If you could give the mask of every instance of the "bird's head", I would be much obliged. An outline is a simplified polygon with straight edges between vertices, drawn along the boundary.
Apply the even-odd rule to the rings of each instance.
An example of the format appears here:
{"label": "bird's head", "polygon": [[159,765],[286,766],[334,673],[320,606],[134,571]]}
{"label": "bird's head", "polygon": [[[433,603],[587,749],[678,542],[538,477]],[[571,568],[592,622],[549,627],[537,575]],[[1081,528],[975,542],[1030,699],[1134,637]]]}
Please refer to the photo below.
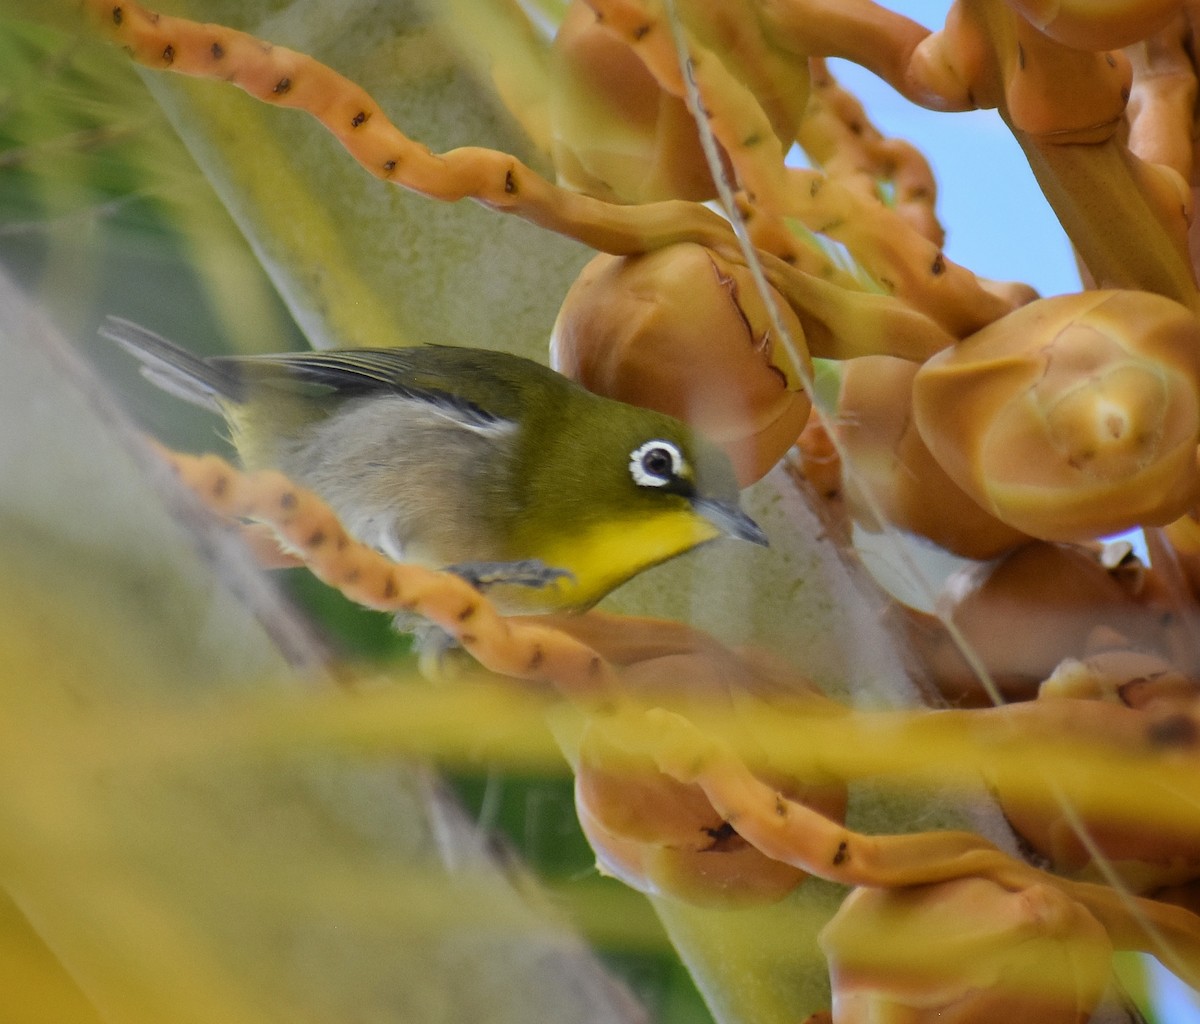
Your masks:
{"label": "bird's head", "polygon": [[542,536],[553,541],[539,547],[543,561],[570,571],[578,580],[578,605],[589,604],[637,573],[723,535],[766,546],[765,532],[740,507],[737,479],[725,453],[670,416],[599,399],[589,415],[582,409],[569,428],[550,445],[539,464],[539,482],[529,504],[542,516],[558,517],[553,530],[547,525]]}
{"label": "bird's head", "polygon": [[745,540],[765,546],[768,542],[763,530],[740,508],[737,483],[732,467],[723,452],[686,431],[661,431],[675,435],[649,437],[630,450],[627,469],[633,487],[629,506],[645,509],[648,513],[683,514],[693,516],[701,533],[712,530],[712,537],[723,535]]}

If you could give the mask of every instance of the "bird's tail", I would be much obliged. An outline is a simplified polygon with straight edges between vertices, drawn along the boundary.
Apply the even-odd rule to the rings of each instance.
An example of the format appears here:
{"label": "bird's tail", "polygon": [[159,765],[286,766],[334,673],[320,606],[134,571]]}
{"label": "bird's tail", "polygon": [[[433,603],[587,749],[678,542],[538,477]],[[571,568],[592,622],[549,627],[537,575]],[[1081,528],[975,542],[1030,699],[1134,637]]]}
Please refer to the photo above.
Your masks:
{"label": "bird's tail", "polygon": [[195,355],[162,337],[132,322],[120,318],[109,316],[100,328],[99,334],[113,341],[132,354],[141,362],[141,375],[167,392],[214,412],[221,412],[221,400],[239,402],[243,400],[243,384],[233,373]]}

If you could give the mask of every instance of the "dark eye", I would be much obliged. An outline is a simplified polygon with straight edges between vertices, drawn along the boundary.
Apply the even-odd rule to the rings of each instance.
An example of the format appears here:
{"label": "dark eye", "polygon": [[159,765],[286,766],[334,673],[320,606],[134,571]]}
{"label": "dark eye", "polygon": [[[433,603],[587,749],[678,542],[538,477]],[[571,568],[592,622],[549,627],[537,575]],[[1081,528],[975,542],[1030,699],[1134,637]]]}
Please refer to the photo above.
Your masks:
{"label": "dark eye", "polygon": [[635,482],[641,486],[664,487],[680,476],[686,464],[682,454],[676,446],[669,441],[655,440],[643,444],[631,454],[630,470]]}
{"label": "dark eye", "polygon": [[642,466],[650,474],[663,477],[671,475],[673,468],[673,460],[670,452],[661,447],[656,447],[645,453],[642,458]]}

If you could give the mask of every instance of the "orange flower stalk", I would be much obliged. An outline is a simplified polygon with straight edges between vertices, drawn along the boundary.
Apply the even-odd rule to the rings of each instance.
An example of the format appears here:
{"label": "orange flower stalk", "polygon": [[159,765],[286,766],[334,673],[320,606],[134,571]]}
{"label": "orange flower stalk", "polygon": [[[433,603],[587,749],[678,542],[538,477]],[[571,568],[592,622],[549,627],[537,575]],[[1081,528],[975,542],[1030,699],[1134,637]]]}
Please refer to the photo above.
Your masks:
{"label": "orange flower stalk", "polygon": [[518,679],[552,681],[566,692],[577,691],[582,700],[604,703],[615,690],[613,668],[593,650],[536,620],[522,621],[502,618],[471,584],[454,574],[394,562],[350,537],[325,502],[275,470],[242,473],[217,456],[189,456],[160,449],[184,482],[213,511],[227,518],[251,520],[268,525],[286,550],[299,556],[312,573],[363,607],[394,613],[417,614],[444,630],[490,670]]}
{"label": "orange flower stalk", "polygon": [[665,711],[652,711],[656,735],[654,757],[660,769],[681,782],[697,782],[717,810],[738,829],[739,834],[768,856],[794,865],[814,875],[845,884],[889,888],[922,886],[971,878],[989,880],[1010,892],[1037,885],[1052,886],[1087,910],[1103,926],[1115,948],[1151,951],[1180,976],[1193,985],[1200,981],[1200,918],[1188,911],[1151,900],[1124,895],[1104,885],[1076,882],[1048,874],[1008,855],[972,832],[931,832],[897,836],[865,836],[830,821],[779,793],[752,773],[727,744],[700,733],[688,720]]}
{"label": "orange flower stalk", "polygon": [[[914,57],[914,69],[952,99],[969,99],[971,105],[997,108],[1021,145],[1042,188],[1097,286],[1154,291],[1196,310],[1198,293],[1188,257],[1187,230],[1191,202],[1187,184],[1172,167],[1141,161],[1121,142],[1119,127],[1131,89],[1130,61],[1121,53],[1075,49],[1047,36],[1001,0],[960,0],[951,9],[945,28],[922,43]],[[1147,5],[1152,19],[1141,28],[1149,36],[1163,24],[1171,3],[1158,2]],[[1075,7],[1070,17],[1078,27],[1096,26],[1104,33],[1104,15],[1090,17]],[[1141,6],[1132,4],[1115,37],[1126,43]],[[1053,5],[1013,4],[1047,20],[1053,21]]]}
{"label": "orange flower stalk", "polygon": [[869,120],[860,102],[833,79],[824,59],[810,58],[813,90],[807,115],[798,128],[797,139],[810,159],[827,174],[871,199],[878,199],[882,187],[891,187],[895,210],[923,237],[939,247],[945,242],[945,232],[936,214],[937,185],[928,162],[916,147],[904,140],[884,137]]}
{"label": "orange flower stalk", "polygon": [[[1200,972],[1200,918],[1147,899],[1130,900],[1106,887],[1047,876],[970,833],[935,832],[904,836],[864,836],[840,825],[839,771],[825,752],[823,769],[798,769],[768,730],[767,709],[775,705],[791,728],[807,718],[818,729],[852,728],[886,761],[903,731],[926,732],[926,743],[902,744],[907,750],[925,749],[932,736],[963,734],[955,719],[891,718],[886,730],[899,730],[888,747],[880,726],[796,685],[791,671],[767,660],[739,657],[684,626],[587,615],[504,620],[477,591],[453,575],[396,563],[350,539],[324,502],[272,470],[243,474],[214,456],[192,457],[165,452],[177,472],[205,504],[223,516],[267,523],[315,574],[368,608],[419,614],[447,631],[490,670],[518,679],[549,682],[589,713],[571,758],[579,770],[583,821],[610,870],[650,891],[669,891],[697,899],[779,898],[800,879],[794,873],[762,865],[759,855],[835,882],[892,888],[980,877],[1007,887],[1055,886],[1097,916],[1116,945],[1183,959],[1173,966],[1186,978]],[[972,717],[965,751],[990,734],[992,744],[1035,741],[1056,731],[1066,713],[1101,755],[1107,746],[1136,755],[1138,735],[1155,735],[1156,726],[1129,709],[1060,700],[996,710],[991,718]],[[1005,755],[984,771],[1024,801],[1039,800],[1019,757]],[[691,708],[698,721],[722,720],[721,734],[706,732],[669,707]],[[728,822],[739,843],[688,845],[688,836],[723,836]],[[749,744],[764,764],[754,772],[736,752],[733,743]],[[1063,776],[1069,799],[1095,805],[1094,787],[1074,791]],[[1153,796],[1131,776],[1144,812],[1154,807]],[[718,702],[730,700],[747,718],[729,717]],[[856,757],[856,772],[879,772],[869,761]],[[706,897],[703,879],[715,884]]]}
{"label": "orange flower stalk", "polygon": [[101,28],[146,66],[229,82],[267,103],[304,110],[317,118],[370,174],[432,198],[453,202],[466,197],[580,239],[606,252],[642,252],[682,238],[717,247],[732,245],[732,236],[720,218],[695,204],[669,203],[643,207],[619,207],[555,187],[511,155],[480,148],[464,148],[438,155],[404,135],[361,87],[310,57],[220,25],[202,24],[153,12],[129,1],[86,0],[87,7]]}

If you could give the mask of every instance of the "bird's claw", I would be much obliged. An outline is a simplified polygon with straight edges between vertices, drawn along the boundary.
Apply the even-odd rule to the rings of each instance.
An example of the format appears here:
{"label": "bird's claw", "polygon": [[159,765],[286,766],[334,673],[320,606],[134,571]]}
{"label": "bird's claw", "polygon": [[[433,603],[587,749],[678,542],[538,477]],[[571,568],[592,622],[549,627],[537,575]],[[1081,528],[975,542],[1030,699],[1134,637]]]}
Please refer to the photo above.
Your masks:
{"label": "bird's claw", "polygon": [[[476,589],[484,593],[490,588],[503,585],[521,586],[538,589],[551,585],[561,579],[574,579],[573,574],[568,571],[552,567],[537,558],[507,562],[472,562],[447,566],[444,570],[460,577]],[[456,664],[463,652],[454,636],[440,627],[427,622],[414,613],[401,612],[394,617],[394,627],[400,632],[412,634],[421,672],[428,678],[452,678],[462,666]]]}
{"label": "bird's claw", "polygon": [[575,578],[570,571],[550,566],[538,559],[527,559],[509,562],[473,562],[447,566],[445,570],[459,576],[482,592],[496,585],[512,585],[540,589],[548,586],[560,580],[569,580]]}

